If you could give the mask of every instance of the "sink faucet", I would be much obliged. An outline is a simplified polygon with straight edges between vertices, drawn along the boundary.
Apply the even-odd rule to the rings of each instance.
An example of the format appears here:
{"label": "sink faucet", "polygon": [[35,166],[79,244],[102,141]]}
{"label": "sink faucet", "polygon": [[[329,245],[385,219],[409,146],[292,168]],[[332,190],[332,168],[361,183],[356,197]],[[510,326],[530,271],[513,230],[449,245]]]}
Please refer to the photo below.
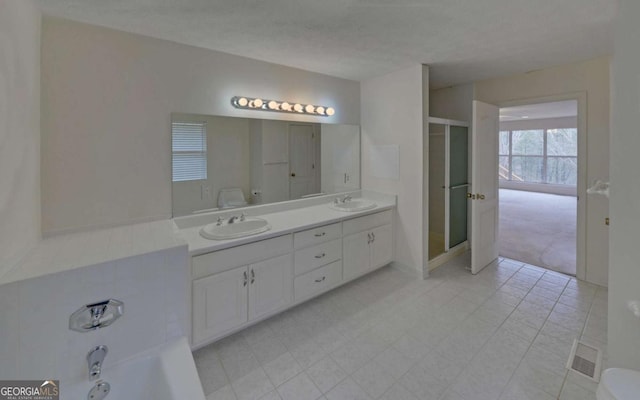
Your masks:
{"label": "sink faucet", "polygon": [[108,349],[106,345],[101,345],[96,347],[89,351],[87,355],[87,359],[89,372],[89,380],[95,380],[100,378],[101,373],[101,369],[104,359],[108,353]]}
{"label": "sink faucet", "polygon": [[237,220],[240,218],[237,216],[231,216],[228,221],[228,224],[232,224]]}
{"label": "sink faucet", "polygon": [[352,200],[352,196],[348,195],[345,195],[342,200],[342,203],[344,203],[348,202]]}

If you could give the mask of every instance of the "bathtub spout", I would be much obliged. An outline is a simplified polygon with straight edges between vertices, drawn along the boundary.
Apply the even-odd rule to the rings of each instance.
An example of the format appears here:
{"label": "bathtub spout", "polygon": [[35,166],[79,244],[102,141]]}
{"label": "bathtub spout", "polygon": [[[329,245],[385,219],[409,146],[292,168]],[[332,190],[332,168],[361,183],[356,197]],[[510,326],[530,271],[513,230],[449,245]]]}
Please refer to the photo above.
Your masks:
{"label": "bathtub spout", "polygon": [[108,352],[107,346],[102,345],[96,347],[89,351],[87,355],[87,359],[89,372],[89,380],[95,380],[100,378],[102,365],[106,356]]}

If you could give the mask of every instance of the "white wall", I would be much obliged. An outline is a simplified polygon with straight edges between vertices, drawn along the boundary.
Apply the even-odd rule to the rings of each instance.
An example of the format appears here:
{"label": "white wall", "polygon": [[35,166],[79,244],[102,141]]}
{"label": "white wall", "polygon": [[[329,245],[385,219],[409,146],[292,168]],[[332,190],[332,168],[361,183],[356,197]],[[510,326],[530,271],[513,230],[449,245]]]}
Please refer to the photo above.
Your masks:
{"label": "white wall", "polygon": [[[137,35],[64,20],[45,18],[43,22],[42,49],[42,159],[43,233],[50,233],[170,217],[171,210],[170,116],[172,112],[295,120],[312,122],[360,124],[360,84],[356,82]],[[336,109],[335,116],[323,118],[238,110],[231,107],[230,98],[235,94],[330,105]]]}
{"label": "white wall", "polygon": [[[424,125],[424,115],[428,109],[428,67],[420,65],[361,82],[362,188],[370,190],[398,195],[398,203],[395,230],[395,261],[402,266],[413,270],[422,277],[426,262],[424,244],[424,231],[427,226],[423,217],[428,209],[427,201],[423,204],[423,184],[429,180],[423,176],[423,163],[428,163],[428,152],[423,155],[423,129],[428,130]],[[371,147],[383,145],[399,145],[399,178],[382,178],[372,175],[373,165],[385,160],[371,159]]]}
{"label": "white wall", "polygon": [[360,187],[360,127],[356,125],[347,125],[321,124],[321,192],[328,193],[337,193],[347,191],[358,190]]}
{"label": "white wall", "polygon": [[[94,346],[107,345],[110,351],[105,360],[105,366],[109,366],[164,343],[189,334],[188,288],[190,284],[187,245],[151,253],[16,282],[0,286],[0,379],[42,379],[46,377],[60,380],[64,385],[87,380],[86,354]],[[68,329],[69,316],[81,306],[104,300],[114,298],[124,302],[124,315],[110,326],[95,331],[80,333]]]}
{"label": "white wall", "polygon": [[20,259],[40,239],[40,40],[41,18],[40,13],[30,0],[22,1],[0,1],[0,276]]}
{"label": "white wall", "polygon": [[638,122],[638,111],[640,107],[640,27],[636,18],[640,13],[640,3],[636,0],[620,0],[619,5],[619,14],[616,21],[615,47],[612,72],[613,104],[613,129],[611,139],[611,204],[610,255],[608,317],[608,343],[609,365],[613,367],[625,367],[640,370],[640,319],[634,317],[626,308],[627,300],[640,300],[640,246],[638,246],[638,231],[640,224],[640,184],[638,180],[640,161],[638,154],[640,147],[640,130]]}
{"label": "white wall", "polygon": [[[586,150],[587,166],[585,186],[597,179],[607,180],[609,176],[609,104],[610,100],[609,87],[609,58],[605,57],[584,62],[549,68],[512,76],[493,79],[460,86],[432,91],[430,100],[431,114],[438,117],[469,120],[470,111],[469,98],[499,105],[530,99],[536,99],[567,95],[583,96],[587,102],[587,117],[586,122],[587,146]],[[584,258],[586,280],[601,285],[607,285],[608,267],[608,229],[603,220],[610,214],[607,198],[579,193],[585,209],[585,230],[586,254]]]}
{"label": "white wall", "polygon": [[474,91],[475,87],[473,83],[469,83],[430,91],[429,112],[430,116],[435,117],[451,119],[468,122],[470,125],[472,117],[472,102],[474,99]]}

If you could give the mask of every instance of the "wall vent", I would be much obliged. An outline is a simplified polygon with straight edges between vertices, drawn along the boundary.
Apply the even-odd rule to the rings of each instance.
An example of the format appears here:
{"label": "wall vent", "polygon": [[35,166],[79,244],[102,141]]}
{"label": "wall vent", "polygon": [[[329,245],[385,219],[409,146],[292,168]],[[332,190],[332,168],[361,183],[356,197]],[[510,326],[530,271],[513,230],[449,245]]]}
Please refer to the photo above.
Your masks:
{"label": "wall vent", "polygon": [[575,339],[572,348],[567,364],[567,368],[596,382],[599,382],[601,366],[601,359],[602,357],[600,349]]}

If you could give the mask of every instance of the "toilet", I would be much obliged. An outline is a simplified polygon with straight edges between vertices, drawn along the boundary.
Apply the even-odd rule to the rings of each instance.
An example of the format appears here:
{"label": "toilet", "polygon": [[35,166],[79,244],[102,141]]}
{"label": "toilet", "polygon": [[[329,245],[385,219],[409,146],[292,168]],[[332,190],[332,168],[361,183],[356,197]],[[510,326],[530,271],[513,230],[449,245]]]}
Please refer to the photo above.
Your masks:
{"label": "toilet", "polygon": [[225,189],[221,189],[219,193],[218,200],[218,207],[223,209],[228,208],[244,207],[248,204],[245,199],[242,190],[239,188],[229,188]]}
{"label": "toilet", "polygon": [[609,368],[602,373],[600,382],[597,388],[596,397],[599,400],[635,400],[640,399],[640,371],[618,368]]}

